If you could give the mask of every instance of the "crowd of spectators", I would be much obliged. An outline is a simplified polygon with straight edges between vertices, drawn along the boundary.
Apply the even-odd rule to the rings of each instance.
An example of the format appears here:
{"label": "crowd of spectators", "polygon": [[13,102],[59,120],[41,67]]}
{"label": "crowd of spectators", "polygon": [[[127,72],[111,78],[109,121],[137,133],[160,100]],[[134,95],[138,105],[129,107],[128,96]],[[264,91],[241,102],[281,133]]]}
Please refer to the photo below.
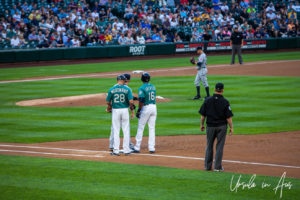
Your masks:
{"label": "crowd of spectators", "polygon": [[253,0],[245,0],[227,1],[213,0],[209,1],[199,0],[192,1],[184,0],[131,0],[127,1],[117,0],[41,0],[41,4],[23,2],[12,6],[11,10],[6,10],[0,16],[0,43],[8,42],[13,47],[28,47],[33,44],[36,48],[72,47],[117,44],[121,45],[169,42],[180,42],[187,41],[194,42],[214,40],[226,40],[230,38],[233,26],[237,24],[245,39],[280,37],[295,37],[300,36],[297,14],[300,10],[299,1],[279,1],[275,3],[265,1],[259,13],[258,7]]}

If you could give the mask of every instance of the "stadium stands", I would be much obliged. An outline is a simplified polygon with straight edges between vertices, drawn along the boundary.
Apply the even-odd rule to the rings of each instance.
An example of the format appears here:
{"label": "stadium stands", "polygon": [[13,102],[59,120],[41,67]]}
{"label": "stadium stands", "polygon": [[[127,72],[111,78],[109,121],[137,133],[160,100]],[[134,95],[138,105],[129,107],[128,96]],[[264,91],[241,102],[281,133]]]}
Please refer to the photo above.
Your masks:
{"label": "stadium stands", "polygon": [[197,42],[203,40],[202,36],[206,30],[211,35],[213,40],[221,40],[228,39],[233,26],[237,25],[247,39],[278,37],[296,37],[300,36],[299,29],[300,6],[298,1],[275,0],[271,1],[255,0],[213,0],[209,1],[199,0],[192,1],[184,0],[99,0],[0,0],[0,49],[19,48],[44,48],[67,47],[89,46],[127,44],[158,42],[183,42],[188,41]]}

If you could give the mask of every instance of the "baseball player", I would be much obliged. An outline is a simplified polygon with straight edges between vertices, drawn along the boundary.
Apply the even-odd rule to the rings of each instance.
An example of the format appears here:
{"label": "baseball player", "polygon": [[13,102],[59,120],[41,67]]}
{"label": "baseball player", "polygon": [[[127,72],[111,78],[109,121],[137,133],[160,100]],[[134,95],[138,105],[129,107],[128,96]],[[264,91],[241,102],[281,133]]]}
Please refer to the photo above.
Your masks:
{"label": "baseball player", "polygon": [[[113,151],[114,133],[113,135],[113,126],[111,126],[111,131],[109,140],[109,144],[110,142],[109,147],[110,151]],[[124,75],[126,79],[125,81],[125,85],[127,85],[127,87],[129,83],[131,78],[131,75],[127,73],[124,74]],[[134,145],[134,144],[130,142],[130,149],[132,149],[133,151]],[[138,100],[138,98],[134,96],[133,95],[133,100]],[[135,104],[134,107],[135,109]]]}
{"label": "baseball player", "polygon": [[139,118],[138,123],[138,128],[136,138],[136,144],[134,148],[134,153],[139,153],[140,151],[141,144],[143,135],[143,133],[146,123],[148,123],[149,131],[149,135],[148,148],[150,153],[155,153],[155,124],[157,115],[156,98],[156,90],[155,86],[150,83],[149,84],[150,79],[150,75],[147,73],[143,73],[141,77],[141,82],[142,80],[143,84],[139,89],[139,107],[135,117]]}
{"label": "baseball player", "polygon": [[106,110],[108,112],[112,112],[112,120],[113,142],[113,151],[111,155],[119,156],[120,136],[120,127],[122,127],[123,133],[123,146],[125,155],[129,155],[131,151],[129,147],[130,135],[130,128],[128,108],[130,104],[131,115],[131,119],[135,118],[134,117],[134,109],[133,98],[131,90],[128,86],[124,85],[126,80],[125,75],[119,75],[117,78],[117,85],[113,86],[109,91],[106,100],[108,106]]}
{"label": "baseball player", "polygon": [[190,61],[191,61],[192,64],[197,64],[198,71],[194,82],[196,87],[197,93],[197,95],[193,98],[194,100],[201,99],[200,92],[200,80],[205,88],[207,96],[208,97],[210,96],[209,91],[209,86],[207,80],[207,59],[206,55],[203,51],[201,46],[198,46],[197,49],[197,54],[199,54],[198,61],[197,63],[194,58],[193,56]]}

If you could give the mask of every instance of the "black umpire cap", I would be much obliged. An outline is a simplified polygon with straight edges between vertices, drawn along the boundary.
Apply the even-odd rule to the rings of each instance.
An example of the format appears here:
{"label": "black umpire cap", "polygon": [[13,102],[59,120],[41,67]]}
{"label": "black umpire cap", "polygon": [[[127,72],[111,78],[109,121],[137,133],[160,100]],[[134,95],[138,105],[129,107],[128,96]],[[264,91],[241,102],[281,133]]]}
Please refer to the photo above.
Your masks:
{"label": "black umpire cap", "polygon": [[215,87],[216,91],[221,92],[224,88],[224,84],[220,82],[218,83],[217,83]]}
{"label": "black umpire cap", "polygon": [[130,80],[131,79],[131,75],[127,73],[124,74],[124,75],[126,79],[126,80]]}
{"label": "black umpire cap", "polygon": [[121,80],[126,81],[126,77],[123,75],[118,75],[117,78],[117,80]]}

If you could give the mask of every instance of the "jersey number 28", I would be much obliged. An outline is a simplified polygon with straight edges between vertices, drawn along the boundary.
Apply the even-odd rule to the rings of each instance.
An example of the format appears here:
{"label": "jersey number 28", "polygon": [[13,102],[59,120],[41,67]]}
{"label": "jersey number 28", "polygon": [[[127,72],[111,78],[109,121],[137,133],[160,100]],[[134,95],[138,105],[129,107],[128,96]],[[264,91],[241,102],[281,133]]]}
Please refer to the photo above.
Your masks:
{"label": "jersey number 28", "polygon": [[125,101],[125,95],[123,94],[115,94],[114,99],[114,103],[121,103],[119,102],[124,103]]}

